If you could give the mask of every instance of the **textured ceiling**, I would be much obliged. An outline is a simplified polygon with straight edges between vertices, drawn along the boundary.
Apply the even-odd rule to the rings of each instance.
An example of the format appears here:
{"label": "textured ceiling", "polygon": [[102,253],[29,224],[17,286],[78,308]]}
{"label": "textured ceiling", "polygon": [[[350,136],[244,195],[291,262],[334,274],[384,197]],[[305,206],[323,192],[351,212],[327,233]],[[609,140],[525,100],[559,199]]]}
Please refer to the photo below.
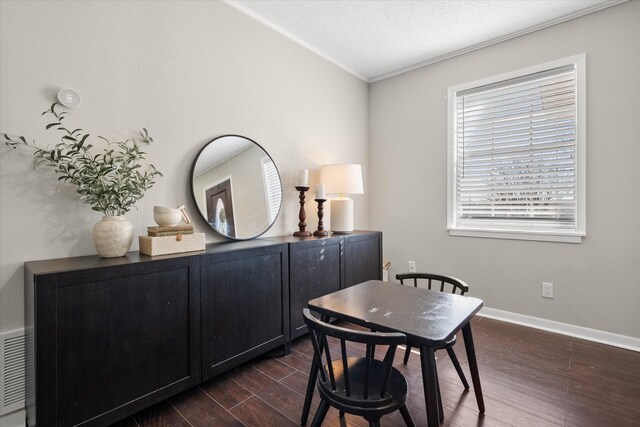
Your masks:
{"label": "textured ceiling", "polygon": [[462,53],[624,2],[626,0],[433,0],[425,1],[391,0],[227,0],[228,4],[268,25],[366,81],[374,81]]}

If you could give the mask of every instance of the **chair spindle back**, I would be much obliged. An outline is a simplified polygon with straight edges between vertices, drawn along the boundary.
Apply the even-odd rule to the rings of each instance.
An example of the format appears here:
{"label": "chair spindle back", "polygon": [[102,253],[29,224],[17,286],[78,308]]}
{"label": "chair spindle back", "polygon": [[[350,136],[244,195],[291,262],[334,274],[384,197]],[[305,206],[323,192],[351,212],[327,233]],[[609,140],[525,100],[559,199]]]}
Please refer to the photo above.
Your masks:
{"label": "chair spindle back", "polygon": [[[385,398],[397,345],[406,343],[406,335],[399,333],[381,333],[349,329],[329,324],[318,319],[311,315],[309,309],[304,309],[303,314],[305,322],[308,327],[316,361],[319,367],[320,379],[325,384],[329,384],[332,391],[338,395],[344,393],[344,397],[367,401],[373,401]],[[374,348],[379,345],[389,347],[382,362],[386,364],[382,378],[372,378],[372,364],[380,362],[374,360]],[[340,340],[341,362],[342,372],[336,373],[329,346],[328,336]],[[347,342],[365,344],[366,348],[364,358],[348,357]],[[350,373],[350,369],[365,370],[362,378],[358,377],[357,383],[362,382],[362,389],[353,389],[353,382]],[[349,346],[356,352],[358,346]],[[340,382],[335,378],[340,375]]]}
{"label": "chair spindle back", "polygon": [[[428,273],[407,273],[403,274],[397,274],[396,278],[403,285],[405,280],[412,280],[414,287],[418,287],[418,280],[427,280],[428,289],[433,290],[438,290],[441,292],[445,292],[445,285],[448,284],[452,286],[451,293],[456,294],[458,290],[460,295],[464,295],[469,290],[469,286],[463,281],[459,279],[451,277]],[[432,289],[432,281],[439,282],[439,289]]]}

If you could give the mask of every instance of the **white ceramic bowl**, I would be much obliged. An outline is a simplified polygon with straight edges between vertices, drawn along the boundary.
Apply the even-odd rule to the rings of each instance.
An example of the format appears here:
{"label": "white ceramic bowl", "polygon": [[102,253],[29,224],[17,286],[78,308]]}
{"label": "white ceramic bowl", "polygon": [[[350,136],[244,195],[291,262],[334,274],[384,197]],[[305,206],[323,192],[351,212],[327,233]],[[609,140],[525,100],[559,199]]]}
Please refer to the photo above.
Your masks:
{"label": "white ceramic bowl", "polygon": [[182,212],[178,209],[158,206],[154,206],[153,213],[154,211],[154,221],[160,226],[173,226],[177,225],[181,222],[182,218]]}

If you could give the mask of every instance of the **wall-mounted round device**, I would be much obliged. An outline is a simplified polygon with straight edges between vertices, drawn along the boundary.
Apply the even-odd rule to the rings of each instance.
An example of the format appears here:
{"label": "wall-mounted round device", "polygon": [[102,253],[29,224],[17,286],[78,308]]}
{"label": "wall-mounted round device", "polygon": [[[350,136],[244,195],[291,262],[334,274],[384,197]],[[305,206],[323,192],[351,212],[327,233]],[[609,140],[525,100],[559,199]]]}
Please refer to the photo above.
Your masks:
{"label": "wall-mounted round device", "polygon": [[58,100],[62,105],[70,108],[74,108],[78,106],[80,102],[80,98],[78,94],[74,91],[69,89],[63,89],[58,92],[57,96]]}

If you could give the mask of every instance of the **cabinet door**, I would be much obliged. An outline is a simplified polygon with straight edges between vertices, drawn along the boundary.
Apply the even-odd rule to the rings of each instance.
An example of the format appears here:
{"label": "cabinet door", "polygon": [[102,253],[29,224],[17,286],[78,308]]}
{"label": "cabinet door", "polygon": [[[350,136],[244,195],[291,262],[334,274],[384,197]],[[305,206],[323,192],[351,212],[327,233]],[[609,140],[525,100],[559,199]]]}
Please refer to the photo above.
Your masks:
{"label": "cabinet door", "polygon": [[345,237],[345,264],[346,276],[345,287],[349,287],[369,280],[382,280],[382,233],[378,232],[366,232],[368,233],[350,235]]}
{"label": "cabinet door", "polygon": [[[38,346],[52,344],[49,349],[41,348],[56,356],[39,362],[51,364],[55,372],[55,384],[50,384],[49,392],[39,397],[41,402],[56,396],[55,413],[38,415],[38,426],[105,425],[149,405],[197,384],[200,379],[199,362],[198,257],[187,257],[173,260],[58,274],[55,281],[55,301],[38,301],[39,311],[46,314],[53,322],[42,323],[43,328],[52,327],[51,335],[39,335]],[[47,334],[46,329],[38,332]]]}
{"label": "cabinet door", "polygon": [[297,242],[290,245],[290,303],[291,337],[295,338],[306,333],[307,329],[303,319],[302,310],[306,307],[309,300],[331,293],[340,289],[343,282],[344,265],[343,260],[343,238],[327,238],[322,239]]}
{"label": "cabinet door", "polygon": [[202,375],[205,380],[288,342],[288,314],[284,309],[288,303],[288,291],[283,271],[286,267],[286,245],[275,245],[263,248],[242,250],[209,255],[202,269]]}

